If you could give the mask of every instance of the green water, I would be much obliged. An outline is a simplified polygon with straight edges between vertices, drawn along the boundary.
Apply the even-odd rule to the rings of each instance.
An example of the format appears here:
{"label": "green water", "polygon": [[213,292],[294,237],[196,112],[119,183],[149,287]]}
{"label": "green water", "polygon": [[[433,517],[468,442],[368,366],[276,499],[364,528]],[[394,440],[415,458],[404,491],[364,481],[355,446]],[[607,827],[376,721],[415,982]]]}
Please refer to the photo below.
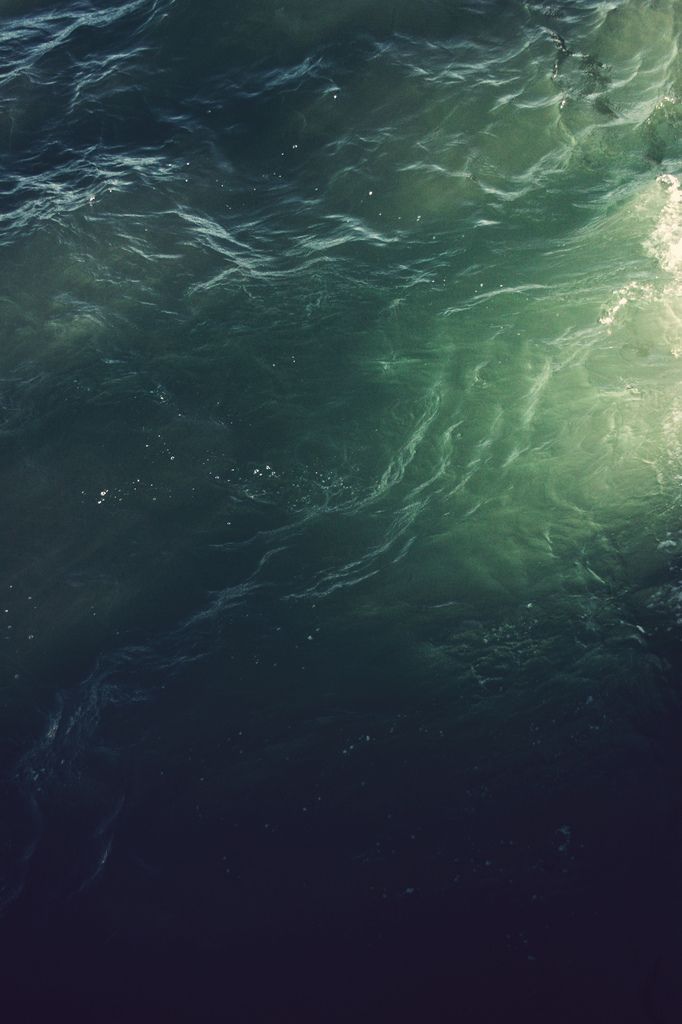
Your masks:
{"label": "green water", "polygon": [[322,1019],[516,1020],[676,1020],[679,886],[682,395],[682,221],[679,4],[673,0],[568,3],[260,4],[254,7],[162,1],[61,4],[1,3],[0,414],[3,515],[2,603],[3,925],[19,1000],[90,1007],[89,1014],[177,1011],[207,1019]]}

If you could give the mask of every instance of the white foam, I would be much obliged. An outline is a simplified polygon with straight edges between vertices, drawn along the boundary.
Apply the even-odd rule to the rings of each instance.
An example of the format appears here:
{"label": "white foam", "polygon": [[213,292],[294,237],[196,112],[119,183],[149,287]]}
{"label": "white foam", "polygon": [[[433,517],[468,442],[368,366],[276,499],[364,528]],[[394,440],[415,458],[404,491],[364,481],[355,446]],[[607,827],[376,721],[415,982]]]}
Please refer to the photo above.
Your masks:
{"label": "white foam", "polygon": [[672,174],[664,174],[657,177],[658,182],[668,189],[668,196],[653,232],[645,244],[646,251],[657,260],[663,270],[674,275],[682,274],[682,191],[679,178]]}
{"label": "white foam", "polygon": [[[612,301],[599,318],[599,323],[610,329],[616,324],[626,308],[634,303],[648,305],[659,300],[671,313],[677,304],[670,299],[677,299],[682,293],[682,185],[677,175],[666,173],[658,176],[657,181],[666,190],[667,194],[652,231],[643,244],[645,252],[656,261],[660,269],[669,276],[658,286],[633,280],[613,292]],[[672,353],[676,358],[682,355],[682,349],[673,346]]]}
{"label": "white foam", "polygon": [[643,284],[634,279],[621,288],[613,291],[613,300],[611,304],[599,319],[599,323],[608,327],[613,326],[622,310],[632,301],[649,302],[655,298],[655,291],[651,284]]}

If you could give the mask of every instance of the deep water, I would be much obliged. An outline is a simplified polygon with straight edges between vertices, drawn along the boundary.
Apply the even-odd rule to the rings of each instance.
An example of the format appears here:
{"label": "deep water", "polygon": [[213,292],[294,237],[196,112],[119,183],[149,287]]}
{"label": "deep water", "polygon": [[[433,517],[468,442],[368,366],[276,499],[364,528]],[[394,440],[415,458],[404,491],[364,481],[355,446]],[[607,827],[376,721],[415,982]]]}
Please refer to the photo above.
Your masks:
{"label": "deep water", "polygon": [[8,1020],[305,1022],[410,1021],[665,1024],[682,1019],[682,642],[682,8],[677,0],[461,0],[224,0],[0,0],[0,656],[0,989]]}

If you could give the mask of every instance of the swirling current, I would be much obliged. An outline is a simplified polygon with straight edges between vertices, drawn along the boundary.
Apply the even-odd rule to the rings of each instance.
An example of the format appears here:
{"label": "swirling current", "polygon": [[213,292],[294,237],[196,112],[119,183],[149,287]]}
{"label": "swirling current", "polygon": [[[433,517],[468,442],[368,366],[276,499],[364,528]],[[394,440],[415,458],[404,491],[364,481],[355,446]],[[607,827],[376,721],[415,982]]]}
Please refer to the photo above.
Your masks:
{"label": "swirling current", "polygon": [[249,1021],[670,1022],[680,1020],[682,731],[682,17],[679,0],[336,0],[259,0],[250,7],[230,0],[0,0],[0,430],[3,556],[1,561],[0,928],[5,1019]]}

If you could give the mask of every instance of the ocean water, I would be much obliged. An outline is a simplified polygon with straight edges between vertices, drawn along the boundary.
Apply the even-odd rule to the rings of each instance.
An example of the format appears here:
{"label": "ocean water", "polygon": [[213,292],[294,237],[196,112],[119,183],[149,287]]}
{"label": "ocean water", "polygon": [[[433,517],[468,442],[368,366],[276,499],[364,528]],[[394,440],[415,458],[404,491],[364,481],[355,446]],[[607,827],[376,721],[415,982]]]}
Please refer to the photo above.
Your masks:
{"label": "ocean water", "polygon": [[71,1020],[584,1022],[657,1023],[680,1020],[682,747],[682,10],[677,0],[438,0],[260,0],[251,6],[207,0],[0,0],[0,483],[1,489],[0,970],[12,1021],[68,1013]]}

